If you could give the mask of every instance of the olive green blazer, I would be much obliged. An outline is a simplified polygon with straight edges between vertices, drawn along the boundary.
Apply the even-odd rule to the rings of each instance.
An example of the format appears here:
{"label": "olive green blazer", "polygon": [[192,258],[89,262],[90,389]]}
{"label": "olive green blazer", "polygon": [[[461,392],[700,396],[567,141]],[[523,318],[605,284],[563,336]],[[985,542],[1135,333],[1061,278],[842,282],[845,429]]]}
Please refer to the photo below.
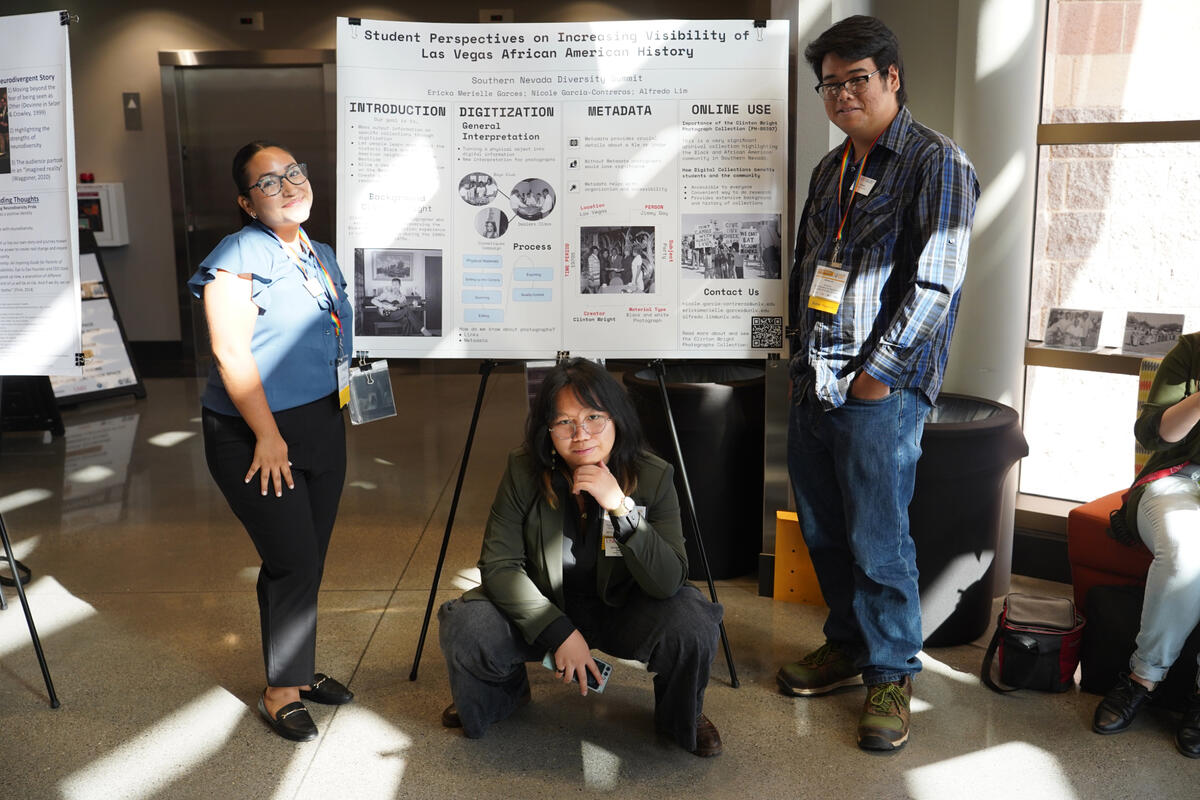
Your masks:
{"label": "olive green blazer", "polygon": [[[480,556],[481,586],[466,593],[463,600],[489,599],[511,620],[530,644],[547,626],[564,615],[563,574],[563,508],[552,508],[542,494],[540,476],[535,462],[522,446],[509,453],[508,464],[489,514]],[[597,561],[597,595],[609,606],[620,607],[635,586],[653,598],[665,598],[674,595],[686,581],[687,567],[680,512],[671,465],[656,456],[644,452],[637,461],[637,486],[631,496],[646,512],[633,532],[619,546],[621,557],[600,556]]]}

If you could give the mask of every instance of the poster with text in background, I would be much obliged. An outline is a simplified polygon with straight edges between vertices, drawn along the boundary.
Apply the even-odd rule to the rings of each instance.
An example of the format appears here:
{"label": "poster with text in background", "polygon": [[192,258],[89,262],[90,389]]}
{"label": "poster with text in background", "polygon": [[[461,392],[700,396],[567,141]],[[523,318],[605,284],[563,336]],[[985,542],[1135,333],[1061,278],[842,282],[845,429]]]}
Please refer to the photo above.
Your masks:
{"label": "poster with text in background", "polygon": [[61,23],[59,11],[0,18],[0,151],[0,375],[81,375],[75,354],[82,353],[77,214],[74,175],[73,113],[67,26]]}
{"label": "poster with text in background", "polygon": [[381,357],[547,358],[559,351],[615,358],[752,358],[782,352],[785,296],[780,232],[786,208],[788,22],[662,20],[588,23],[467,25],[389,22],[339,18],[337,34],[338,106],[338,256],[355,302],[355,349]]}

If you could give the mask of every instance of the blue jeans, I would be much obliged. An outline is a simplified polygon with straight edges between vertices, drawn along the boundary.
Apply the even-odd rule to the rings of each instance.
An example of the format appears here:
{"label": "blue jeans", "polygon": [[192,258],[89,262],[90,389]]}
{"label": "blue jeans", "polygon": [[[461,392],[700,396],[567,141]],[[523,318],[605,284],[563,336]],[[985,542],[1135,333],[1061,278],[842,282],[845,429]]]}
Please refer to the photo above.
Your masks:
{"label": "blue jeans", "polygon": [[867,684],[896,681],[919,671],[922,635],[915,548],[909,532],[908,507],[912,497],[923,426],[931,406],[920,390],[902,388],[875,402],[848,398],[843,406],[827,412],[810,396],[793,405],[789,421],[788,462],[800,524],[829,612],[824,628],[825,637],[853,654]]}
{"label": "blue jeans", "polygon": [[1137,531],[1154,557],[1147,575],[1141,622],[1135,651],[1130,660],[1131,670],[1142,678],[1157,682],[1163,680],[1178,657],[1188,636],[1200,621],[1200,490],[1195,479],[1174,474],[1147,484],[1137,508]]}

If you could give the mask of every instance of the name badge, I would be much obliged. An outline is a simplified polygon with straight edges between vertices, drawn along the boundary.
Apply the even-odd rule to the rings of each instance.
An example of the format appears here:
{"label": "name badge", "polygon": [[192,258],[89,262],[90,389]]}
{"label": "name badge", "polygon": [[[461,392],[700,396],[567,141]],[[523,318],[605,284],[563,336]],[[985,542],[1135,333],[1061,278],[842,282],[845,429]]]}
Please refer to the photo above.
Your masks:
{"label": "name badge", "polygon": [[865,196],[869,195],[870,192],[876,183],[876,180],[865,176],[860,176],[858,180],[858,184],[856,188],[856,193]]}
{"label": "name badge", "polygon": [[350,357],[344,356],[337,362],[337,371],[339,402],[340,407],[346,407],[350,399]]}
{"label": "name badge", "polygon": [[314,277],[310,276],[305,280],[304,285],[305,289],[315,298],[319,297],[325,292],[319,281]]}
{"label": "name badge", "polygon": [[849,271],[842,268],[840,263],[833,263],[819,260],[809,292],[808,307],[815,310],[833,314],[837,313],[845,291],[849,275]]}

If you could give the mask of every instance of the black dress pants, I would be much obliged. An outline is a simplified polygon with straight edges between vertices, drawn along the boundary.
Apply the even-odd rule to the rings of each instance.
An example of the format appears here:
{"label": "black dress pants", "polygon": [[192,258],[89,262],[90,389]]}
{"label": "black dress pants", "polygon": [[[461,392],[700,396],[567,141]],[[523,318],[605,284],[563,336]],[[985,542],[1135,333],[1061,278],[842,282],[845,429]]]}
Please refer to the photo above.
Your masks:
{"label": "black dress pants", "polygon": [[275,496],[273,483],[265,497],[261,493],[260,475],[256,474],[248,484],[244,479],[253,459],[256,437],[243,418],[203,410],[203,425],[206,457],[209,470],[232,509],[250,536],[262,561],[257,584],[263,651],[268,686],[302,686],[311,683],[315,670],[315,638],[318,594],[324,562],[347,470],[344,419],[335,394],[301,406],[273,413],[277,425],[287,445],[295,489],[284,488],[282,497]]}

